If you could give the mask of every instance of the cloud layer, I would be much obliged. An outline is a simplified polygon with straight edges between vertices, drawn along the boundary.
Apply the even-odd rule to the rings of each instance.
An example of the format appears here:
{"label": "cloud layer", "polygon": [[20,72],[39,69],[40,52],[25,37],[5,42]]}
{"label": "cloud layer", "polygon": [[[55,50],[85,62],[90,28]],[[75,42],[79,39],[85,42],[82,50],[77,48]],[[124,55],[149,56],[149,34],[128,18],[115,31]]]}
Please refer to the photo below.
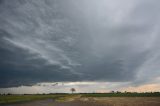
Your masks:
{"label": "cloud layer", "polygon": [[157,0],[148,1],[150,0],[124,0],[120,1],[112,0],[75,0],[62,1],[54,0],[41,0],[37,1],[31,0],[23,0],[25,1],[16,0],[12,1],[8,0],[1,0],[0,5],[0,78],[2,79],[0,82],[0,87],[8,87],[24,85],[30,85],[42,82],[71,81],[97,81],[120,82],[131,82],[132,85],[139,85],[153,81],[160,76],[160,63],[159,32],[160,23],[159,18],[160,18],[159,9],[160,2]]}

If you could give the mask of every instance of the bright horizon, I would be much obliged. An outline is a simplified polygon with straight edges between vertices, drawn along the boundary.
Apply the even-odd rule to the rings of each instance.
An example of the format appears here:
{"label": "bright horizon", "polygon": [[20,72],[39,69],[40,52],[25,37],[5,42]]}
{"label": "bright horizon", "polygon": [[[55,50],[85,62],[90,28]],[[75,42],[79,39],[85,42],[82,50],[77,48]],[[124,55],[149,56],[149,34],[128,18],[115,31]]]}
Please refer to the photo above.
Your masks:
{"label": "bright horizon", "polygon": [[7,93],[16,94],[41,94],[46,93],[44,94],[55,93],[71,93],[70,89],[73,88],[77,89],[76,90],[76,93],[108,93],[113,91],[116,92],[118,91],[123,92],[127,91],[128,92],[136,92],[140,93],[147,92],[159,92],[160,90],[160,85],[158,84],[149,84],[138,86],[129,86],[129,83],[123,84],[125,83],[116,83],[98,82],[58,82],[58,84],[54,85],[56,83],[39,83],[35,85],[29,86],[12,87],[8,88],[0,88],[0,94],[9,94]]}

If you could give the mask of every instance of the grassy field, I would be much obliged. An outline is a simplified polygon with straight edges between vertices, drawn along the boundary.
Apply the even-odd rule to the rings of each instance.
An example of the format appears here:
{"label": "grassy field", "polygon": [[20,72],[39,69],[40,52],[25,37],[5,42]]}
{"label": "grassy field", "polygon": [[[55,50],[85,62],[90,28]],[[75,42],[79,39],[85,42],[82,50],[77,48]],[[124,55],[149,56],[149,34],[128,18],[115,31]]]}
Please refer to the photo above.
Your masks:
{"label": "grassy field", "polygon": [[8,104],[20,102],[27,102],[36,100],[49,99],[56,99],[60,97],[64,97],[66,95],[57,94],[53,94],[55,95],[1,95],[0,98],[0,104]]}
{"label": "grassy field", "polygon": [[[39,106],[40,103],[44,104],[40,106],[160,106],[160,93],[102,93],[93,93],[91,94],[59,94],[41,95],[1,95],[0,98],[0,105],[7,104],[11,104],[14,106]],[[19,104],[20,102],[21,104],[21,105]],[[52,101],[47,101],[50,100]],[[49,104],[51,105],[48,105]]]}
{"label": "grassy field", "polygon": [[160,97],[160,93],[90,93],[86,94],[82,94],[84,98],[85,97]]}

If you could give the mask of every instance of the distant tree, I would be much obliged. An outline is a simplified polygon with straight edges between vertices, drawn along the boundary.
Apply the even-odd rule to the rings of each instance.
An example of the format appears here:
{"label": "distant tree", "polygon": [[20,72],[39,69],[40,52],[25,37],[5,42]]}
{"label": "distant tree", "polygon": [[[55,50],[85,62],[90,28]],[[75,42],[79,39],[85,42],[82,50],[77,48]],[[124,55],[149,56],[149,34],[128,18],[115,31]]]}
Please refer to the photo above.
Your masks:
{"label": "distant tree", "polygon": [[118,93],[122,93],[119,91],[115,92]]}
{"label": "distant tree", "polygon": [[111,91],[111,93],[116,93],[113,91]]}
{"label": "distant tree", "polygon": [[72,94],[77,90],[75,88],[71,88],[70,90],[72,93]]}
{"label": "distant tree", "polygon": [[9,95],[13,95],[10,93],[6,94]]}

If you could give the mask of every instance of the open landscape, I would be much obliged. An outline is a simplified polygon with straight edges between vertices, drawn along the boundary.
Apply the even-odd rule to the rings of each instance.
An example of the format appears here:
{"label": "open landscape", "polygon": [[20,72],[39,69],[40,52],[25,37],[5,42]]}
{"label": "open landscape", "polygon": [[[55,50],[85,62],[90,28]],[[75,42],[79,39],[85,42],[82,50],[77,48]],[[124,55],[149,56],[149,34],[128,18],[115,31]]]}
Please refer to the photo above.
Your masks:
{"label": "open landscape", "polygon": [[160,0],[0,0],[0,106],[160,106]]}
{"label": "open landscape", "polygon": [[49,95],[6,95],[0,96],[0,106],[160,106],[160,94],[154,95],[156,94],[150,94],[150,96],[142,97],[145,95],[139,94],[136,95],[130,94],[130,96],[123,94],[121,94],[121,96],[117,94],[78,94],[51,94]]}

